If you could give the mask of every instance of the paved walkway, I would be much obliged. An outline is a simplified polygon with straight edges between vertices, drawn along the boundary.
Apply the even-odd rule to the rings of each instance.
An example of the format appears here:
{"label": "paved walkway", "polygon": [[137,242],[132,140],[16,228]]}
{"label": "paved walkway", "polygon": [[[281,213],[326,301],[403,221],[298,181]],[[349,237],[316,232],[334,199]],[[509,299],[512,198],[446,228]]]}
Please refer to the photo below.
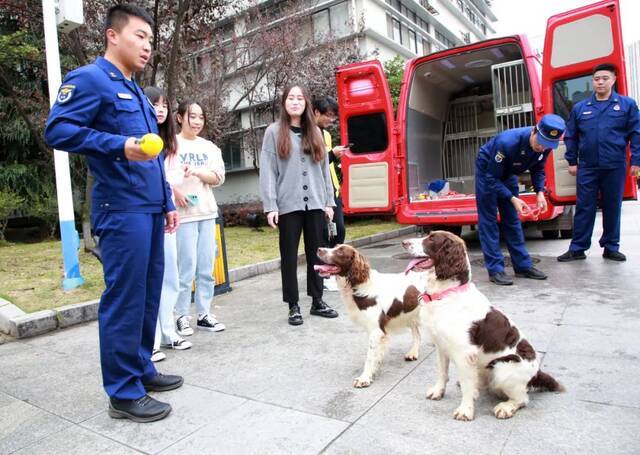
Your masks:
{"label": "paved walkway", "polygon": [[[227,326],[225,333],[196,333],[192,350],[168,353],[168,359],[158,365],[162,372],[184,374],[185,384],[180,390],[156,395],[172,403],[174,410],[168,419],[147,425],[109,419],[100,382],[96,322],[32,339],[0,344],[0,453],[164,453],[327,453],[334,454],[463,453],[492,454],[589,453],[600,454],[637,453],[640,446],[640,267],[640,203],[624,205],[622,250],[630,257],[626,263],[604,262],[597,247],[592,249],[586,262],[559,265],[554,257],[565,250],[569,242],[529,239],[529,249],[550,277],[545,283],[518,279],[515,286],[500,288],[490,284],[480,264],[479,245],[472,232],[467,238],[472,257],[475,282],[494,303],[509,313],[543,357],[543,368],[556,376],[569,390],[564,394],[533,394],[530,405],[508,421],[495,420],[491,412],[496,399],[484,395],[478,403],[476,420],[470,423],[456,422],[450,417],[460,398],[453,369],[447,396],[440,402],[425,401],[425,391],[435,375],[433,348],[425,342],[419,361],[408,363],[402,359],[411,339],[408,335],[393,339],[380,376],[369,389],[353,390],[351,382],[361,369],[366,348],[366,335],[347,318],[335,292],[326,297],[341,313],[340,319],[328,320],[308,316],[309,302],[302,300],[305,324],[294,329],[286,324],[286,307],[281,303],[279,271],[235,283],[233,292],[216,299],[216,314]],[[361,249],[379,270],[402,271],[406,261],[398,238]]]}

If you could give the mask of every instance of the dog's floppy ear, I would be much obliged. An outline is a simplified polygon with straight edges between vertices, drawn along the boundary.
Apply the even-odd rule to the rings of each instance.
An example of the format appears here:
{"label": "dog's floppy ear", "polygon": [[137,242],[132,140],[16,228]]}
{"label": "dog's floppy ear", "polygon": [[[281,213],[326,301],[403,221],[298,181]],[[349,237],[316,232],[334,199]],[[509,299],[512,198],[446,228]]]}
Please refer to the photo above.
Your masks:
{"label": "dog's floppy ear", "polygon": [[357,251],[358,250],[353,249],[353,256],[349,270],[347,274],[347,278],[350,284],[353,286],[366,282],[369,279],[370,267],[365,257]]}
{"label": "dog's floppy ear", "polygon": [[455,278],[462,284],[469,282],[469,271],[467,262],[465,244],[461,241],[457,241],[446,236],[442,242],[441,246],[437,252],[435,263],[435,270],[437,279],[442,280]]}

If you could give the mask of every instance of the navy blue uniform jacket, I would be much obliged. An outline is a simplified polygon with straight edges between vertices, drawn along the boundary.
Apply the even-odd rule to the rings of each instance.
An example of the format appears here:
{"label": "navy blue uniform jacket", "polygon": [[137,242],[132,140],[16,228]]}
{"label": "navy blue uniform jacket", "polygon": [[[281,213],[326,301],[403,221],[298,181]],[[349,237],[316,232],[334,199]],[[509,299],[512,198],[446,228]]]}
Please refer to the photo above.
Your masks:
{"label": "navy blue uniform jacket", "polygon": [[491,184],[500,199],[509,199],[514,195],[511,191],[503,182],[528,170],[530,171],[532,183],[536,192],[544,191],[545,178],[544,165],[551,150],[546,150],[542,153],[534,151],[531,147],[529,140],[533,127],[523,127],[507,130],[497,135],[481,147],[477,159],[477,167],[479,171],[475,178],[481,178]]}
{"label": "navy blue uniform jacket", "polygon": [[102,57],[98,57],[94,63],[79,68],[69,73],[63,81],[55,103],[51,110],[45,131],[45,139],[50,146],[63,151],[85,155],[90,169],[96,180],[93,192],[93,211],[122,211],[144,213],[158,213],[176,210],[171,198],[171,191],[164,174],[163,154],[152,160],[139,162],[127,160],[124,154],[124,146],[128,137],[140,137],[149,132],[157,133],[157,121],[154,108],[136,83],[126,79],[114,65]]}
{"label": "navy blue uniform jacket", "polygon": [[581,167],[607,169],[613,169],[626,166],[626,145],[631,143],[632,165],[640,165],[640,121],[636,102],[631,98],[620,95],[613,91],[608,101],[597,101],[594,95],[575,104],[566,125],[564,140],[566,147],[565,158],[571,166],[579,163]]}

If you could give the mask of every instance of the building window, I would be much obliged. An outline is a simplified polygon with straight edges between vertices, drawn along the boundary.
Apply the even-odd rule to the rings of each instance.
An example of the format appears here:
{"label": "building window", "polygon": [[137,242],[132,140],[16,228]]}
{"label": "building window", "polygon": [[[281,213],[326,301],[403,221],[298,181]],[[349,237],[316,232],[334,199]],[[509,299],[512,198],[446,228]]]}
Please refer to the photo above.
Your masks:
{"label": "building window", "polygon": [[392,19],[393,27],[393,40],[399,43],[402,43],[401,30],[401,26],[400,22],[396,19]]}
{"label": "building window", "polygon": [[312,20],[314,36],[314,41],[319,42],[323,41],[328,35],[330,31],[329,10],[325,9],[315,13],[312,16]]}
{"label": "building window", "polygon": [[315,42],[323,42],[328,36],[332,36],[338,38],[348,35],[351,31],[350,27],[349,6],[348,2],[344,1],[323,10],[317,12],[312,15],[313,34]]}
{"label": "building window", "polygon": [[226,171],[244,168],[243,161],[243,132],[238,132],[226,136],[223,141],[221,149],[222,149],[222,155],[225,165]]}
{"label": "building window", "polygon": [[408,33],[409,35],[409,46],[410,50],[416,54],[418,54],[417,37],[415,32],[411,30],[410,29]]}
{"label": "building window", "polygon": [[464,1],[462,0],[457,0],[457,5],[459,9],[463,12],[464,12]]}
{"label": "building window", "polygon": [[343,37],[350,34],[349,5],[346,1],[335,5],[330,8],[330,26],[332,35],[336,37]]}
{"label": "building window", "polygon": [[442,33],[437,30],[435,32],[435,36],[438,41],[439,41],[446,46],[444,47],[447,48],[455,47],[455,43],[454,43],[443,35]]}
{"label": "building window", "polygon": [[427,55],[431,53],[432,52],[431,43],[428,41],[424,39],[422,40],[423,54],[423,55]]}
{"label": "building window", "polygon": [[487,34],[487,29],[486,24],[482,23],[481,25],[481,29],[484,36],[485,35]]}

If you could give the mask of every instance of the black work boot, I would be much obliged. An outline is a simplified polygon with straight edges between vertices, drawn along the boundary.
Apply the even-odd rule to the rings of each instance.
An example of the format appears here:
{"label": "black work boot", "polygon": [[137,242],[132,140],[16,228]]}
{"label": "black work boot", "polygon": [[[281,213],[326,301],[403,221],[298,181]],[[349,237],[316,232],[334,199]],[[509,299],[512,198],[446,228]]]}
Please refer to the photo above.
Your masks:
{"label": "black work boot", "polygon": [[582,260],[586,259],[586,255],[585,255],[584,251],[576,251],[568,250],[568,251],[561,255],[556,258],[560,262],[569,262],[578,260]]}
{"label": "black work boot", "polygon": [[288,323],[295,326],[303,324],[303,320],[300,311],[299,305],[296,303],[294,304],[290,304],[289,307]]}
{"label": "black work boot", "polygon": [[178,388],[182,386],[184,381],[182,376],[174,375],[166,375],[159,373],[157,375],[146,381],[143,381],[143,385],[147,392],[159,392],[173,390]]}
{"label": "black work boot", "polygon": [[618,251],[613,251],[605,248],[603,252],[603,258],[615,261],[622,262],[626,261],[626,256],[622,253]]}
{"label": "black work boot", "polygon": [[166,417],[171,411],[171,406],[167,403],[156,400],[148,395],[135,400],[122,400],[114,398],[110,398],[110,402],[108,412],[109,416],[116,419],[129,419],[135,422],[144,423],[160,420]]}
{"label": "black work boot", "polygon": [[518,277],[528,278],[538,280],[545,280],[547,279],[547,275],[543,272],[539,270],[534,267],[532,267],[528,269],[523,271],[519,271],[514,274]]}
{"label": "black work boot", "polygon": [[511,285],[513,284],[513,280],[507,275],[503,272],[498,272],[489,276],[490,281],[498,285]]}
{"label": "black work boot", "polygon": [[311,307],[310,314],[327,318],[334,318],[338,317],[338,313],[321,299],[314,299]]}

